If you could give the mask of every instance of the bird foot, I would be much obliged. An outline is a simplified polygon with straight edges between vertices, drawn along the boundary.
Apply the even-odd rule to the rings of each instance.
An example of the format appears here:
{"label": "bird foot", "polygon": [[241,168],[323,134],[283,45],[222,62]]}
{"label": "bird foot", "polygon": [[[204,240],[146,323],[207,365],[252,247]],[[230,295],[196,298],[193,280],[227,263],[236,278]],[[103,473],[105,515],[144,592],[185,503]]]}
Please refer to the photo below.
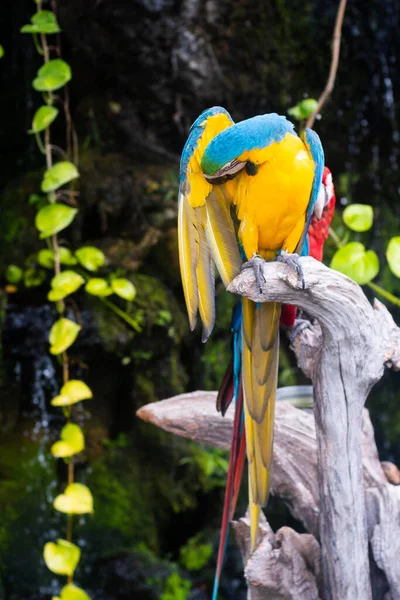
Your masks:
{"label": "bird foot", "polygon": [[303,331],[308,328],[312,329],[311,328],[311,323],[307,319],[303,319],[300,318],[296,319],[295,324],[288,330],[290,344],[293,345],[293,344],[295,340],[301,333]]}
{"label": "bird foot", "polygon": [[252,268],[254,271],[256,282],[260,292],[261,294],[263,285],[266,281],[263,271],[264,266],[265,262],[263,258],[256,254],[253,257],[242,265],[241,270]]}
{"label": "bird foot", "polygon": [[307,288],[305,282],[303,269],[299,261],[299,254],[291,254],[287,252],[282,250],[278,256],[276,260],[283,263],[287,264],[297,272],[303,290]]}

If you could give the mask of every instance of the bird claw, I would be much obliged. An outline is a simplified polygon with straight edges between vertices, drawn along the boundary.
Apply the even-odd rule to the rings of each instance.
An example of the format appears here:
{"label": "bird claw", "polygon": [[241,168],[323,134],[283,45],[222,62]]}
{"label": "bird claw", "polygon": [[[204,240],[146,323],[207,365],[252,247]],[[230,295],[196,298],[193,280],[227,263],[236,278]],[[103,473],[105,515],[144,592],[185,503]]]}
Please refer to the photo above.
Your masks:
{"label": "bird claw", "polygon": [[302,332],[303,331],[308,328],[311,328],[311,323],[307,319],[303,319],[299,318],[300,319],[296,319],[295,324],[290,329],[288,333],[289,333],[289,341],[292,346],[295,340]]}
{"label": "bird claw", "polygon": [[265,262],[263,258],[256,254],[252,258],[242,265],[241,270],[249,268],[253,269],[257,285],[259,289],[260,293],[262,293],[262,289],[263,285],[266,281],[263,271],[264,266]]}
{"label": "bird claw", "polygon": [[303,290],[307,288],[305,282],[303,269],[299,261],[299,255],[295,253],[291,254],[285,251],[283,251],[278,255],[277,260],[278,261],[286,264],[292,268],[297,272]]}

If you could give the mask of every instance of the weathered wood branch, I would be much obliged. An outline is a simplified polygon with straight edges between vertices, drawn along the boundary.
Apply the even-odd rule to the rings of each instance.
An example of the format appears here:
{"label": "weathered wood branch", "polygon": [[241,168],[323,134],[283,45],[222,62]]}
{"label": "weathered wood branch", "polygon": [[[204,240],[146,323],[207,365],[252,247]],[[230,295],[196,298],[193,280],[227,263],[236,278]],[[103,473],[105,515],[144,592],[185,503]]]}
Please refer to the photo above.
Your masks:
{"label": "weathered wood branch", "polygon": [[[382,599],[389,586],[391,598],[399,598],[400,572],[396,561],[397,545],[390,542],[391,524],[399,521],[400,505],[397,489],[387,482],[378,459],[371,426],[362,418],[365,400],[371,387],[382,376],[384,365],[400,369],[400,332],[385,307],[377,301],[373,309],[359,286],[345,276],[330,270],[309,257],[301,260],[307,287],[302,290],[296,273],[283,264],[269,263],[264,267],[265,285],[261,295],[250,269],[244,271],[231,283],[230,291],[244,295],[255,301],[277,301],[295,304],[317,319],[310,329],[304,330],[294,344],[300,365],[313,378],[316,431],[311,416],[288,406],[277,406],[272,487],[289,505],[293,513],[321,543],[323,583],[318,592],[324,600],[368,600],[372,598],[371,581],[374,599]],[[211,394],[205,402],[203,393],[197,393],[189,399],[176,398],[141,409],[139,415],[175,433],[227,448],[230,436],[231,414],[223,419],[211,410],[213,399]],[[283,585],[278,593],[273,585],[267,584],[265,572],[259,574],[256,585],[250,577],[251,570],[246,567],[245,573],[249,583],[249,599],[271,598],[280,593],[283,598],[315,598],[314,592],[292,597]],[[285,561],[292,565],[285,577],[288,582],[293,580],[295,562]],[[284,581],[269,566],[270,580]],[[369,539],[373,558],[370,574],[368,553]],[[305,581],[309,581],[308,573],[303,573]]]}
{"label": "weathered wood branch", "polygon": [[[272,482],[272,493],[285,501],[294,517],[301,521],[314,538],[313,549],[319,538],[319,494],[317,478],[317,446],[314,416],[285,402],[278,402],[276,410]],[[217,392],[196,391],[144,406],[138,412],[139,417],[174,434],[216,447],[229,450],[233,423],[233,410],[229,409],[224,419],[215,409]],[[291,573],[295,552],[289,562],[284,561],[289,571],[284,577],[271,557],[276,555],[275,551],[281,542],[281,534],[273,539],[264,560],[265,544],[256,549],[257,562],[252,562],[252,569],[247,569],[249,554],[249,536],[248,521],[244,519],[241,526],[234,527],[243,554],[251,600],[271,599],[275,593],[282,598],[291,598],[295,600],[307,600],[314,597],[314,587],[309,583],[310,575],[314,576],[318,590],[323,588],[319,582],[321,568],[313,567],[310,573]],[[383,530],[383,537],[392,537],[388,546],[396,555],[398,543],[394,544],[392,527],[400,516],[400,489],[390,483],[383,469],[388,470],[388,463],[380,463],[368,411],[363,411],[362,445],[364,485],[365,494],[374,504],[368,503],[368,533],[371,544],[376,527]],[[375,543],[373,550],[376,564],[388,563],[382,570],[386,573],[398,564],[397,557],[388,562],[384,548]],[[388,588],[386,580],[376,576],[373,582],[373,598],[382,600]],[[398,598],[400,578],[391,587],[393,598]],[[398,502],[390,507],[384,500],[388,496],[393,499],[399,496]],[[292,578],[296,578],[297,583],[288,596]],[[261,526],[261,539],[266,526],[264,520]],[[397,468],[389,463],[392,474],[397,472]],[[317,560],[313,552],[312,565]],[[283,582],[281,587],[277,588],[277,581]],[[307,562],[307,572],[311,568]],[[289,582],[287,588],[283,581]],[[306,541],[306,547],[312,542]]]}

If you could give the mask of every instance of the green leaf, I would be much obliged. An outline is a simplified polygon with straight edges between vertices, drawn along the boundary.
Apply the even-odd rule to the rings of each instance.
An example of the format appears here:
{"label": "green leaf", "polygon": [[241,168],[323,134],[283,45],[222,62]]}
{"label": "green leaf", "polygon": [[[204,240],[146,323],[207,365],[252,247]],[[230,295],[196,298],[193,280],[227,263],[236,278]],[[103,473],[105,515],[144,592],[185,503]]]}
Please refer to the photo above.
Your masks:
{"label": "green leaf", "polygon": [[373,210],[372,206],[368,205],[360,204],[351,204],[344,209],[343,214],[343,219],[346,225],[352,230],[358,232],[363,232],[367,231],[372,227],[373,221]]}
{"label": "green leaf", "polygon": [[[45,268],[52,269],[54,268],[54,252],[49,249],[43,249],[38,252],[37,259],[39,264]],[[71,266],[76,265],[77,261],[68,248],[64,247],[59,247],[59,256],[60,264]]]}
{"label": "green leaf", "polygon": [[83,277],[74,271],[70,270],[67,270],[60,273],[54,277],[51,281],[51,286],[52,290],[48,293],[48,299],[51,301],[56,301],[62,299],[78,290],[85,281]]}
{"label": "green leaf", "polygon": [[50,34],[62,32],[60,28],[57,21],[56,16],[52,11],[43,10],[34,14],[31,18],[31,22],[39,28],[40,33]]}
{"label": "green leaf", "polygon": [[310,98],[306,98],[293,107],[289,108],[287,112],[291,116],[295,119],[300,121],[301,120],[309,118],[315,111],[318,105],[317,99]]}
{"label": "green leaf", "polygon": [[5,275],[7,282],[8,282],[12,284],[16,284],[20,282],[23,276],[23,272],[21,268],[15,265],[9,265],[6,270],[6,274]]}
{"label": "green leaf", "polygon": [[62,247],[59,247],[59,256],[60,264],[66,265],[68,266],[72,266],[77,264],[77,260],[76,259],[68,248],[64,247],[60,246]]}
{"label": "green leaf", "polygon": [[76,256],[81,265],[91,272],[97,271],[99,267],[102,267],[105,263],[105,256],[103,252],[97,248],[92,246],[86,246],[78,249],[75,253]]}
{"label": "green leaf", "polygon": [[24,284],[26,288],[36,287],[40,286],[45,281],[46,277],[46,272],[41,269],[27,268],[24,273]]}
{"label": "green leaf", "polygon": [[35,79],[33,81],[33,87],[36,91],[43,92],[52,92],[64,86],[68,82],[69,82],[72,76],[70,67],[66,62],[61,59],[55,59],[49,61],[40,68]]}
{"label": "green leaf", "polygon": [[101,297],[107,296],[112,294],[113,290],[109,286],[106,280],[99,278],[90,278],[85,287],[85,290],[90,294]]}
{"label": "green leaf", "polygon": [[303,119],[302,114],[300,109],[298,105],[292,107],[287,110],[288,114],[294,118],[294,119],[299,121]]}
{"label": "green leaf", "polygon": [[46,565],[50,571],[56,574],[72,576],[80,559],[81,553],[79,547],[74,544],[62,539],[58,539],[56,543],[51,542],[45,543],[43,555]]}
{"label": "green leaf", "polygon": [[309,118],[315,111],[318,105],[318,101],[316,99],[310,98],[306,98],[299,103],[299,107],[302,115],[302,118],[305,119]]}
{"label": "green leaf", "polygon": [[51,452],[54,457],[61,458],[68,458],[84,450],[85,444],[83,432],[79,426],[73,423],[67,423],[61,431],[60,436],[61,440],[54,443],[51,448]]}
{"label": "green leaf", "polygon": [[2,45],[0,45],[0,59],[4,57],[5,51],[4,53],[4,49]]}
{"label": "green leaf", "polygon": [[50,401],[53,406],[67,406],[72,405],[83,400],[90,399],[94,396],[90,388],[83,382],[79,380],[71,380],[64,384],[60,391],[60,395],[57,396]]}
{"label": "green leaf", "polygon": [[48,204],[48,200],[46,196],[41,196],[37,194],[31,194],[28,201],[30,205],[31,205],[35,206],[37,210]]}
{"label": "green leaf", "polygon": [[42,192],[48,193],[56,190],[79,176],[78,170],[74,164],[68,161],[64,161],[56,164],[45,172],[44,175],[41,186]]}
{"label": "green leaf", "polygon": [[136,294],[136,289],[132,282],[124,278],[116,278],[111,281],[111,285],[113,292],[122,298],[126,300],[131,301],[135,298]]}
{"label": "green leaf", "polygon": [[350,242],[338,250],[333,256],[331,264],[331,268],[340,272],[348,276],[361,285],[368,283],[374,279],[378,273],[380,267],[378,257],[374,251],[366,250],[363,244],[356,242]]}
{"label": "green leaf", "polygon": [[50,353],[54,355],[58,355],[68,349],[75,341],[81,328],[78,324],[71,320],[64,318],[60,318],[51,328],[49,336],[49,343],[51,344]]}
{"label": "green leaf", "polygon": [[64,493],[57,496],[53,503],[54,508],[60,512],[68,514],[89,514],[93,512],[93,497],[89,488],[83,484],[73,483],[66,487]]}
{"label": "green leaf", "polygon": [[42,106],[36,111],[32,121],[32,129],[27,133],[32,133],[36,134],[44,130],[51,125],[51,123],[55,120],[59,113],[58,109],[52,106],[46,105]]}
{"label": "green leaf", "polygon": [[386,255],[389,266],[390,269],[395,276],[400,278],[400,237],[396,236],[390,240],[387,248]]}
{"label": "green leaf", "polygon": [[54,254],[52,250],[48,249],[43,249],[38,252],[37,256],[37,260],[40,265],[45,268],[49,269],[53,269],[54,265]]}
{"label": "green leaf", "polygon": [[87,595],[85,591],[78,587],[73,584],[69,584],[62,588],[61,593],[59,598],[53,597],[53,600],[91,600],[89,596]]}
{"label": "green leaf", "polygon": [[55,204],[50,204],[40,209],[36,216],[35,223],[36,227],[40,232],[40,237],[43,239],[51,236],[63,230],[70,225],[78,211],[62,203],[53,203]]}
{"label": "green leaf", "polygon": [[26,25],[21,28],[20,32],[23,33],[38,34],[36,33],[52,34],[62,32],[57,22],[56,15],[52,12],[47,10],[43,10],[34,14],[31,19],[31,24]]}

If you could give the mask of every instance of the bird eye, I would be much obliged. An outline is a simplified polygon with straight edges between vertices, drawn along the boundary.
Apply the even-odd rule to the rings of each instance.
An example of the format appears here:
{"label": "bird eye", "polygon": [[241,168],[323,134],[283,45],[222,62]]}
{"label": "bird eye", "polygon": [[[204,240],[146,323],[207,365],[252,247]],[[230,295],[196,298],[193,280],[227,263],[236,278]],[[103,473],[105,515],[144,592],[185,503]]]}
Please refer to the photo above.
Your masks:
{"label": "bird eye", "polygon": [[250,161],[247,161],[246,164],[246,172],[249,176],[253,176],[257,174],[258,170],[258,165]]}
{"label": "bird eye", "polygon": [[208,175],[204,174],[205,179],[212,184],[218,185],[224,182],[229,179],[233,179],[246,165],[248,163],[239,162],[235,159],[216,171],[213,175]]}

